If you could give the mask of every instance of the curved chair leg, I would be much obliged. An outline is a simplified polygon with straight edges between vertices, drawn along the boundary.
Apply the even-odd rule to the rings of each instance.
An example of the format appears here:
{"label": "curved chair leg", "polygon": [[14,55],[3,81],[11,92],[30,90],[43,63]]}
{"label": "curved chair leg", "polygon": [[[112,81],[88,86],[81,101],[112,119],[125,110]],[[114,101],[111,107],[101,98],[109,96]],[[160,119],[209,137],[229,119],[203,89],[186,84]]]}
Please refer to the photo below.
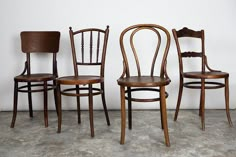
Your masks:
{"label": "curved chair leg", "polygon": [[[81,116],[80,103],[80,97],[78,96],[76,97],[77,101],[77,110],[78,120],[78,124],[82,123],[81,122]],[[76,94],[79,94],[80,93],[79,89],[79,85],[76,85]]]}
{"label": "curved chair leg", "polygon": [[[160,105],[160,113],[161,123],[162,131],[164,129],[163,124],[163,120],[162,116],[163,118],[162,111],[162,101],[160,98],[160,103],[159,101]],[[159,97],[161,98],[161,92],[160,94],[159,92]]]}
{"label": "curved chair leg", "polygon": [[168,130],[167,117],[166,104],[165,91],[165,87],[163,86],[164,87],[160,87],[161,104],[162,108],[161,106],[162,117],[163,123],[164,133],[166,146],[170,147],[168,146],[170,146],[169,135]]}
{"label": "curved chair leg", "polygon": [[32,104],[32,98],[31,87],[31,83],[30,82],[26,84],[28,84],[28,96],[29,110],[29,114],[31,118],[33,117],[33,113]]}
{"label": "curved chair leg", "polygon": [[121,133],[120,144],[124,144],[125,142],[125,134],[126,122],[126,118],[125,103],[125,87],[121,86],[120,85],[120,89],[121,105]]}
{"label": "curved chair leg", "polygon": [[182,97],[183,87],[183,80],[184,79],[180,78],[180,82],[179,89],[178,97],[176,109],[174,119],[175,122],[177,119],[179,110]]}
{"label": "curved chair leg", "polygon": [[16,118],[17,114],[17,108],[18,94],[18,82],[15,81],[14,86],[14,98],[13,111],[13,115],[11,124],[11,128],[14,128]]}
{"label": "curved chair leg", "polygon": [[228,78],[229,77],[225,78],[225,99],[226,111],[228,122],[231,128],[233,126],[230,115],[229,106],[229,87]]}
{"label": "curved chair leg", "polygon": [[108,113],[106,103],[105,96],[105,92],[104,83],[101,83],[101,87],[102,91],[103,91],[101,95],[102,99],[103,105],[104,110],[107,123],[108,126],[110,126],[110,122]]}
{"label": "curved chair leg", "polygon": [[128,92],[128,124],[130,131],[132,128],[132,108],[131,93],[131,88],[129,87],[127,88]]}
{"label": "curved chair leg", "polygon": [[94,130],[93,115],[93,99],[92,90],[92,86],[93,85],[89,84],[89,111],[90,123],[91,137],[94,137]]}
{"label": "curved chair leg", "polygon": [[54,79],[53,83],[54,89],[54,97],[55,107],[57,114],[58,117],[58,113],[57,102],[57,92],[56,85],[56,81]]}
{"label": "curved chair leg", "polygon": [[201,117],[202,129],[204,132],[205,128],[205,79],[201,79],[201,95],[200,93],[201,97],[201,103],[200,101],[201,107]]}
{"label": "curved chair leg", "polygon": [[48,101],[47,98],[48,100],[47,96],[48,98],[47,94],[48,90],[47,89],[47,81],[45,81],[44,84],[44,119],[45,127],[48,127],[48,103],[47,103]]}
{"label": "curved chair leg", "polygon": [[61,99],[61,91],[60,84],[57,84],[57,88],[56,86],[57,92],[57,102],[58,116],[58,129],[57,133],[60,133],[61,131],[62,118],[62,114]]}

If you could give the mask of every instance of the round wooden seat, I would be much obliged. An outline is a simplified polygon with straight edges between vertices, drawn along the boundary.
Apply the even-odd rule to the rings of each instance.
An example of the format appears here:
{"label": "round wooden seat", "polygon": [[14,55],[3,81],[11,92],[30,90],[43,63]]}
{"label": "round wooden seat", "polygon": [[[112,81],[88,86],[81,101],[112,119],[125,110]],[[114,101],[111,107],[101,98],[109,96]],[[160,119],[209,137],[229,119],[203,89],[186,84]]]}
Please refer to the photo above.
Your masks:
{"label": "round wooden seat", "polygon": [[170,82],[170,80],[156,76],[150,77],[152,76],[130,76],[132,77],[125,78],[121,78],[117,80],[118,84],[122,86],[135,87],[152,87],[168,85]]}
{"label": "round wooden seat", "polygon": [[211,79],[224,78],[229,76],[229,74],[225,72],[186,72],[182,75],[186,78],[194,78],[198,79],[200,78],[207,79]]}
{"label": "round wooden seat", "polygon": [[38,74],[22,75],[16,76],[14,79],[18,81],[25,82],[38,82],[45,81],[54,80],[56,78],[55,75],[46,73],[40,73],[42,74]]}
{"label": "round wooden seat", "polygon": [[94,76],[84,75],[82,76],[67,76],[61,77],[57,79],[58,83],[62,84],[71,85],[87,84],[91,84],[104,82],[104,78],[99,76]]}

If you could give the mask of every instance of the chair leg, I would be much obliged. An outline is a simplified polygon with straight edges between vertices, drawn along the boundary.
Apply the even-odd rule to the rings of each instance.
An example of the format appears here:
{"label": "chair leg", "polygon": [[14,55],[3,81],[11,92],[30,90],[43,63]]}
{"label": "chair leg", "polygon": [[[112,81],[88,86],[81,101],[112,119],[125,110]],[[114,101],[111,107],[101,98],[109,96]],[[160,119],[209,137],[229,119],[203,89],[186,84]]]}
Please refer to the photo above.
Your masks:
{"label": "chair leg", "polygon": [[128,124],[130,131],[132,128],[132,108],[131,93],[131,89],[132,88],[128,87],[128,122],[129,126]]}
{"label": "chair leg", "polygon": [[90,123],[91,137],[94,137],[94,130],[93,115],[93,99],[92,90],[92,86],[93,85],[89,84],[89,111]]}
{"label": "chair leg", "polygon": [[[161,123],[162,131],[164,129],[163,124],[163,120],[162,116],[163,118],[162,111],[162,100],[160,98],[160,113]],[[161,94],[159,92],[159,97],[161,97]]]}
{"label": "chair leg", "polygon": [[[78,124],[82,123],[81,122],[81,116],[80,103],[80,96],[78,96],[76,97],[77,101],[77,110],[78,120]],[[76,85],[76,94],[79,94],[80,93],[79,86],[80,85]]]}
{"label": "chair leg", "polygon": [[199,115],[201,118],[202,114],[202,105],[203,105],[201,100],[202,98],[202,94],[201,96],[202,92],[201,91],[200,95],[200,99],[199,110]]}
{"label": "chair leg", "polygon": [[183,78],[180,78],[180,82],[179,89],[178,98],[176,108],[174,119],[175,122],[177,119],[179,110],[182,97],[183,89]]}
{"label": "chair leg", "polygon": [[163,86],[164,87],[160,87],[161,104],[162,108],[161,106],[162,117],[163,123],[164,133],[166,146],[170,147],[168,146],[170,146],[169,135],[168,130],[167,117],[166,104],[165,91],[165,87]]}
{"label": "chair leg", "polygon": [[201,107],[201,117],[202,129],[204,132],[205,128],[205,79],[201,79],[201,95],[200,93],[201,97],[200,101]]}
{"label": "chair leg", "polygon": [[18,83],[19,82],[15,81],[14,86],[14,99],[13,104],[14,102],[13,107],[13,115],[11,124],[11,128],[14,128],[16,118],[17,114],[17,108],[18,94]]}
{"label": "chair leg", "polygon": [[47,94],[47,90],[48,92],[47,87],[47,81],[45,81],[44,84],[44,119],[45,127],[48,127],[48,103],[47,103],[48,101],[47,98],[48,100],[47,96],[48,98]]}
{"label": "chair leg", "polygon": [[28,91],[28,96],[29,110],[29,115],[32,119],[33,115],[32,102],[32,98],[31,87],[31,83],[30,82],[26,84],[28,84],[28,89],[29,93]]}
{"label": "chair leg", "polygon": [[57,92],[56,85],[56,81],[54,79],[53,83],[54,89],[54,97],[55,107],[57,115],[58,117],[58,113],[57,102]]}
{"label": "chair leg", "polygon": [[60,84],[57,84],[57,88],[56,86],[57,92],[57,102],[58,116],[58,129],[57,133],[60,133],[61,131],[62,118],[62,114],[61,99],[61,91]]}
{"label": "chair leg", "polygon": [[105,96],[105,92],[104,83],[101,83],[101,87],[102,91],[103,91],[101,95],[102,99],[103,105],[104,110],[107,123],[108,126],[110,126],[110,122],[108,113],[106,103]]}
{"label": "chair leg", "polygon": [[125,142],[125,134],[126,122],[126,118],[125,103],[125,87],[121,86],[120,85],[120,89],[121,105],[121,133],[120,144],[124,144]]}
{"label": "chair leg", "polygon": [[228,78],[229,77],[225,78],[225,97],[226,111],[228,122],[231,128],[233,126],[230,115],[229,106],[229,85]]}

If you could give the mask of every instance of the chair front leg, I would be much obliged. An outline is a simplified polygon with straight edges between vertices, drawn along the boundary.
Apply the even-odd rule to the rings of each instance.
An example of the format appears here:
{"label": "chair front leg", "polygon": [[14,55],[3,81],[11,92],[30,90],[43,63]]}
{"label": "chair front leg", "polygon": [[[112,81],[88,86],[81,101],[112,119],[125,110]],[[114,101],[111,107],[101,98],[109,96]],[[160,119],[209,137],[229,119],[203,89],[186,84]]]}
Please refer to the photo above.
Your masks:
{"label": "chair front leg", "polygon": [[200,93],[200,97],[199,110],[199,115],[201,118],[202,114],[202,106],[203,106],[202,102],[201,98],[202,100],[202,92]]}
{"label": "chair front leg", "polygon": [[168,146],[170,146],[169,135],[168,131],[167,116],[166,105],[165,90],[165,86],[161,86],[160,88],[161,104],[162,108],[161,106],[162,117],[164,132],[166,146],[170,147]]}
{"label": "chair front leg", "polygon": [[226,111],[228,122],[231,128],[233,126],[230,115],[229,106],[229,83],[228,78],[229,77],[225,78],[225,99]]}
{"label": "chair front leg", "polygon": [[180,106],[182,97],[183,89],[183,78],[180,78],[179,90],[177,103],[176,108],[174,119],[175,122],[177,119]]}
{"label": "chair front leg", "polygon": [[93,115],[93,101],[92,88],[92,84],[89,84],[89,111],[90,123],[91,137],[94,137],[94,130]]}
{"label": "chair front leg", "polygon": [[[162,108],[162,99],[160,99],[160,100],[159,104],[160,102],[160,113],[161,123],[162,131],[164,129],[163,125],[163,121]],[[160,91],[159,93],[159,97],[161,98],[161,93]]]}
{"label": "chair front leg", "polygon": [[15,123],[17,114],[17,108],[18,94],[18,83],[19,82],[15,81],[14,86],[14,93],[13,108],[13,115],[11,124],[11,128],[14,128]]}
{"label": "chair front leg", "polygon": [[33,116],[33,112],[32,103],[32,98],[31,87],[31,83],[29,82],[27,83],[28,87],[28,97],[29,111],[29,115],[32,119]]}
{"label": "chair front leg", "polygon": [[61,88],[59,83],[57,83],[57,88],[56,86],[57,92],[57,102],[58,116],[58,129],[57,133],[60,133],[61,131],[62,118],[62,114],[61,99]]}
{"label": "chair front leg", "polygon": [[125,134],[126,122],[126,118],[125,103],[125,88],[124,86],[120,86],[120,90],[121,104],[121,133],[120,144],[124,144],[125,142]]}
{"label": "chair front leg", "polygon": [[131,88],[129,87],[127,88],[128,92],[128,122],[129,126],[128,124],[130,131],[132,128],[132,108],[131,93]]}
{"label": "chair front leg", "polygon": [[54,90],[53,88],[54,93],[54,97],[55,107],[57,114],[58,117],[58,113],[57,102],[58,104],[57,99],[57,93],[56,80],[53,80],[53,84]]}
{"label": "chair front leg", "polygon": [[201,111],[201,117],[202,129],[204,132],[205,128],[205,79],[201,79],[201,93],[200,94],[201,98],[200,96]]}
{"label": "chair front leg", "polygon": [[[78,120],[78,124],[82,123],[81,122],[81,116],[80,103],[80,96],[78,96],[76,97],[77,101],[77,112]],[[76,94],[79,94],[80,92],[79,85],[76,85]]]}
{"label": "chair front leg", "polygon": [[48,127],[48,99],[47,101],[48,98],[48,94],[47,96],[48,91],[47,86],[47,81],[44,81],[44,117],[45,127]]}

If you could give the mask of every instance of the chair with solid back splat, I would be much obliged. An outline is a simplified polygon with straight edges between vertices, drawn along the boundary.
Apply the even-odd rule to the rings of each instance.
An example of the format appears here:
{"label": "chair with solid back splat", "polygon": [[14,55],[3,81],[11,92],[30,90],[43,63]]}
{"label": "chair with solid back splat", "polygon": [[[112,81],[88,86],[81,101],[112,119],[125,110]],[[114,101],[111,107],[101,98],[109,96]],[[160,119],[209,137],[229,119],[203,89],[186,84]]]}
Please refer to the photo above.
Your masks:
{"label": "chair with solid back splat", "polygon": [[[107,46],[109,31],[109,26],[104,30],[96,28],[89,28],[76,31],[73,31],[71,27],[69,31],[71,44],[73,61],[74,71],[74,76],[67,76],[61,77],[57,79],[58,95],[58,133],[62,132],[61,131],[62,115],[61,99],[61,95],[77,97],[77,105],[78,119],[78,123],[81,123],[80,102],[80,97],[88,97],[89,101],[89,115],[90,121],[91,137],[94,137],[93,111],[93,96],[97,95],[101,95],[104,110],[107,123],[107,125],[111,125],[110,124],[108,113],[106,105],[105,97],[104,78],[105,62]],[[90,74],[95,73],[94,69],[89,69],[92,67],[98,67],[99,74]],[[65,89],[60,89],[62,85]],[[86,66],[86,69],[82,68]],[[80,72],[84,69],[85,71]]]}
{"label": "chair with solid back splat", "polygon": [[[169,50],[170,42],[170,35],[168,31],[163,27],[159,25],[153,24],[137,24],[129,27],[123,30],[120,36],[120,45],[124,63],[124,67],[122,76],[116,81],[120,87],[121,103],[121,138],[120,143],[124,145],[125,139],[126,118],[125,105],[125,100],[128,100],[128,113],[129,129],[132,129],[132,102],[151,102],[160,101],[160,108],[162,129],[164,130],[165,142],[166,146],[170,146],[168,131],[167,121],[166,104],[166,99],[169,93],[165,92],[165,87],[171,82],[166,72],[167,56]],[[158,95],[153,98],[145,98],[147,97],[138,98],[138,96],[133,97],[132,93],[139,92],[143,92],[150,92],[159,93],[159,97]],[[148,74],[144,73],[148,70]],[[143,47],[145,50],[141,51]],[[155,49],[149,49],[150,47]]]}
{"label": "chair with solid back splat", "polygon": [[[23,72],[19,75],[14,78],[14,100],[13,115],[12,119],[11,128],[14,128],[17,112],[18,92],[28,93],[29,113],[30,117],[33,117],[32,100],[32,93],[37,92],[44,92],[44,119],[45,127],[49,126],[48,125],[48,117],[47,90],[54,90],[55,105],[56,103],[56,86],[57,70],[57,64],[56,55],[59,50],[60,32],[54,31],[26,31],[21,33],[21,44],[22,52],[26,54],[26,58],[25,65]],[[52,54],[52,73],[31,73],[31,55],[36,53],[40,53],[44,55]],[[20,82],[22,85],[18,86]],[[33,55],[36,57],[38,55]]]}
{"label": "chair with solid back splat", "polygon": [[[207,58],[205,54],[204,30],[199,31],[195,31],[185,27],[182,29],[177,31],[174,29],[172,30],[173,34],[176,44],[178,54],[179,62],[179,74],[180,78],[179,91],[176,109],[174,120],[176,121],[177,119],[178,114],[180,106],[182,96],[183,88],[184,87],[192,89],[200,89],[200,99],[199,116],[201,116],[202,130],[205,130],[205,89],[212,89],[225,88],[225,100],[226,110],[228,121],[230,126],[232,126],[229,109],[229,84],[228,82],[229,74],[225,72],[217,71],[219,70],[214,70],[210,68],[207,62]],[[184,51],[180,48],[183,48],[184,41],[180,42],[180,38],[185,38],[185,40],[198,39],[200,39],[201,43],[201,50],[200,52],[192,51]],[[188,58],[201,58],[201,70],[199,71],[194,71],[188,72],[184,71],[184,63],[183,59],[187,59]],[[184,79],[193,79],[193,81],[191,81],[185,82]],[[219,83],[219,79],[224,79],[224,83],[220,82]],[[186,40],[185,43],[187,42]]]}

